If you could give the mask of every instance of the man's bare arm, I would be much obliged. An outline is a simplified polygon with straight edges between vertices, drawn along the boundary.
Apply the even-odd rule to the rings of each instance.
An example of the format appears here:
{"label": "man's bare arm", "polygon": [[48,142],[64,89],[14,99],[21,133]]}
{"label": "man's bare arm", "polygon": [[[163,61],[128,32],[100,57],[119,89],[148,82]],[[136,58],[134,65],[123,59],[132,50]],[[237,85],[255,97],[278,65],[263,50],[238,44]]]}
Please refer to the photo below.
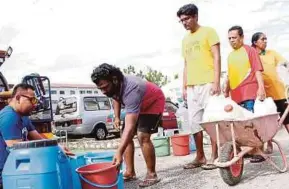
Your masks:
{"label": "man's bare arm", "polygon": [[220,48],[220,44],[218,43],[216,44],[211,47],[211,51],[213,55],[214,71],[214,83],[218,84],[218,85],[220,84],[221,70],[221,61]]}
{"label": "man's bare arm", "polygon": [[214,82],[211,91],[211,95],[219,95],[221,91],[220,85],[221,67],[221,63],[220,48],[220,44],[218,43],[211,47],[211,51],[213,56],[214,72]]}
{"label": "man's bare arm", "polygon": [[266,97],[265,89],[263,80],[262,73],[261,71],[256,71],[256,73],[255,73],[258,84],[258,94],[257,94],[260,99],[260,100],[264,100]]}
{"label": "man's bare arm", "polygon": [[256,78],[258,83],[258,87],[260,88],[264,88],[264,84],[262,75],[261,71],[256,71],[255,75],[256,73]]}
{"label": "man's bare arm", "polygon": [[119,102],[115,100],[113,100],[113,102],[114,114],[116,118],[120,118],[121,105],[120,102]]}
{"label": "man's bare arm", "polygon": [[229,97],[230,88],[230,84],[228,76],[227,77],[225,81],[225,83],[223,87],[223,92],[225,97]]}
{"label": "man's bare arm", "polygon": [[36,130],[32,130],[34,131],[30,131],[28,134],[29,139],[32,140],[37,140],[46,139],[40,135]]}
{"label": "man's bare arm", "polygon": [[187,98],[187,94],[186,90],[187,86],[187,63],[185,60],[184,64],[183,77],[183,97],[185,101]]}
{"label": "man's bare arm", "polygon": [[183,77],[183,87],[185,88],[187,84],[187,63],[185,60],[184,64]]}
{"label": "man's bare arm", "polygon": [[123,154],[129,142],[133,139],[135,132],[136,125],[138,118],[138,114],[131,113],[127,113],[125,119],[125,126],[124,130],[122,134],[120,146],[119,145],[118,151],[122,154]]}

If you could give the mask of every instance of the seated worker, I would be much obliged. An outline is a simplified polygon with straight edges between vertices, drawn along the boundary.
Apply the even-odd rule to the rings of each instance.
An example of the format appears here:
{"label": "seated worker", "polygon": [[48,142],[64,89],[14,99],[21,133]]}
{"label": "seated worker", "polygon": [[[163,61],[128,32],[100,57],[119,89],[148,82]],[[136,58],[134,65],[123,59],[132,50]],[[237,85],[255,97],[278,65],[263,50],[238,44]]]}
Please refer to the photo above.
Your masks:
{"label": "seated worker", "polygon": [[[252,45],[258,52],[264,68],[263,76],[264,80],[265,89],[267,97],[272,97],[277,107],[277,111],[281,113],[281,117],[288,106],[286,97],[285,92],[285,84],[281,80],[277,72],[277,67],[281,65],[287,67],[289,72],[289,64],[287,60],[280,55],[280,54],[273,50],[266,50],[267,44],[267,38],[265,34],[260,32],[258,32],[253,35],[251,41]],[[271,139],[267,144],[267,148],[265,152],[271,155],[273,148]],[[288,133],[289,133],[289,114],[285,119],[283,123]]]}
{"label": "seated worker", "polygon": [[[10,101],[9,99],[9,104],[0,111],[0,189],[2,189],[2,171],[5,163],[9,154],[9,147],[11,147],[16,143],[23,141],[32,140],[37,140],[44,139],[35,129],[30,120],[28,116],[29,116],[32,111],[35,107],[38,101],[34,93],[34,87],[30,85],[26,84],[19,84],[14,87]],[[64,150],[67,155],[73,155],[65,148]]]}
{"label": "seated worker", "polygon": [[145,81],[138,77],[129,75],[124,76],[122,72],[117,68],[111,65],[104,63],[95,68],[91,76],[92,81],[96,84],[103,94],[114,99],[113,104],[115,116],[115,123],[118,128],[120,125],[120,116],[121,104],[124,105],[126,113],[124,126],[120,145],[116,152],[114,159],[114,163],[118,166],[121,164],[123,155],[124,155],[126,166],[126,170],[124,173],[124,179],[128,181],[129,180],[136,179],[134,165],[134,145],[133,138],[137,131],[138,138],[144,157],[147,167],[147,173],[145,179],[139,183],[139,187],[145,187],[153,185],[160,181],[157,176],[155,168],[156,160],[154,147],[150,138],[151,134],[157,132],[159,123],[165,106],[165,98],[161,89],[153,83]]}
{"label": "seated worker", "polygon": [[[228,38],[233,50],[228,57],[228,78],[225,90],[224,89],[224,94],[227,98],[230,92],[231,99],[237,103],[244,108],[250,111],[254,112],[254,107],[255,99],[258,98],[263,101],[266,97],[262,75],[263,67],[261,61],[257,52],[254,48],[244,44],[243,42],[244,36],[242,27],[238,26],[234,26],[229,29],[228,34]],[[252,157],[251,161],[252,163],[264,161],[264,159],[261,155],[257,155]]]}

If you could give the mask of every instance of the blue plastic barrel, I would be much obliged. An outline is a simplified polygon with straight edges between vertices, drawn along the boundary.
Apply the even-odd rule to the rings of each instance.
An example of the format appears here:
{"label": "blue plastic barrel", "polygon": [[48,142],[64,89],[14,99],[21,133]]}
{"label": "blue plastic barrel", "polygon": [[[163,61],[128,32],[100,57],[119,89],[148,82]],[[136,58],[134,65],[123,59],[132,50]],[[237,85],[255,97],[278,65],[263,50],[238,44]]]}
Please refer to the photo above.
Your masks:
{"label": "blue plastic barrel", "polygon": [[14,145],[8,157],[6,162],[2,173],[3,183],[3,187],[9,189],[65,189],[72,188],[72,178],[70,166],[69,162],[67,157],[62,150],[58,145],[56,140],[40,140],[36,141],[22,142]]}
{"label": "blue plastic barrel", "polygon": [[84,155],[84,157],[86,161],[87,164],[89,164],[97,162],[107,162],[112,161],[115,153],[116,152],[110,151],[106,152],[89,152]]}
{"label": "blue plastic barrel", "polygon": [[76,171],[77,168],[81,167],[86,165],[86,162],[84,156],[86,154],[76,154],[75,156],[69,157],[70,164],[71,168],[71,172],[73,181],[73,189],[81,189],[81,183],[78,173]]}
{"label": "blue plastic barrel", "polygon": [[196,146],[193,134],[191,134],[190,137],[190,150],[191,152],[196,151]]}
{"label": "blue plastic barrel", "polygon": [[[88,152],[84,157],[86,160],[86,164],[96,163],[107,162],[112,162],[115,152],[111,151],[106,151],[108,152]],[[118,180],[117,188],[120,189],[124,189],[123,171],[123,166],[122,164]]]}

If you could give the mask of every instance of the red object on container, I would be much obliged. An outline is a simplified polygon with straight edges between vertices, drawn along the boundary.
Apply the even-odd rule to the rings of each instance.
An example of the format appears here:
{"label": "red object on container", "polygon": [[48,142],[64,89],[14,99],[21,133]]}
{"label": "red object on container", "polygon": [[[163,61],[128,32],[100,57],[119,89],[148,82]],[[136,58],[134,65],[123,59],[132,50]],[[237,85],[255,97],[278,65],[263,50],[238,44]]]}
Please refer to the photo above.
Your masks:
{"label": "red object on container", "polygon": [[113,166],[111,162],[107,162],[103,163],[97,163],[84,166],[77,169],[76,170],[76,171],[79,175],[81,181],[82,189],[104,189],[102,188],[111,189],[117,189],[118,177],[119,172],[116,166],[114,164]]}
{"label": "red object on container", "polygon": [[189,145],[190,143],[190,139],[189,134],[184,134],[186,135],[175,135],[171,136],[171,139],[173,151],[173,155],[178,156],[184,156],[190,154],[190,149]]}

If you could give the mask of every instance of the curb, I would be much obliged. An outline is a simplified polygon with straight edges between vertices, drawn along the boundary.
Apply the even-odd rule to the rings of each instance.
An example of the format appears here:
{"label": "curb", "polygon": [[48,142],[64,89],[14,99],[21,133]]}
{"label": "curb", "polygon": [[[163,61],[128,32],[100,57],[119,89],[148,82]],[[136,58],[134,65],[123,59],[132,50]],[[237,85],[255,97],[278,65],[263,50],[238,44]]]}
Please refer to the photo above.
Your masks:
{"label": "curb", "polygon": [[[120,139],[105,140],[97,141],[93,139],[79,139],[81,140],[73,141],[69,141],[67,145],[67,147],[71,150],[101,150],[112,149],[116,149],[119,147],[120,143]],[[136,148],[140,147],[139,146],[138,140],[134,139],[134,143]],[[64,143],[63,143],[61,144],[66,144]]]}
{"label": "curb", "polygon": [[[114,139],[102,140],[98,141],[93,139],[83,138],[85,139],[74,140],[68,141],[67,147],[71,150],[103,150],[116,149],[119,147],[120,143],[120,139]],[[204,135],[203,141],[204,145],[210,145],[210,138],[205,136]],[[137,138],[135,138],[133,139],[135,147],[136,148],[140,148],[140,146]],[[66,144],[64,143],[59,143],[62,144]]]}

